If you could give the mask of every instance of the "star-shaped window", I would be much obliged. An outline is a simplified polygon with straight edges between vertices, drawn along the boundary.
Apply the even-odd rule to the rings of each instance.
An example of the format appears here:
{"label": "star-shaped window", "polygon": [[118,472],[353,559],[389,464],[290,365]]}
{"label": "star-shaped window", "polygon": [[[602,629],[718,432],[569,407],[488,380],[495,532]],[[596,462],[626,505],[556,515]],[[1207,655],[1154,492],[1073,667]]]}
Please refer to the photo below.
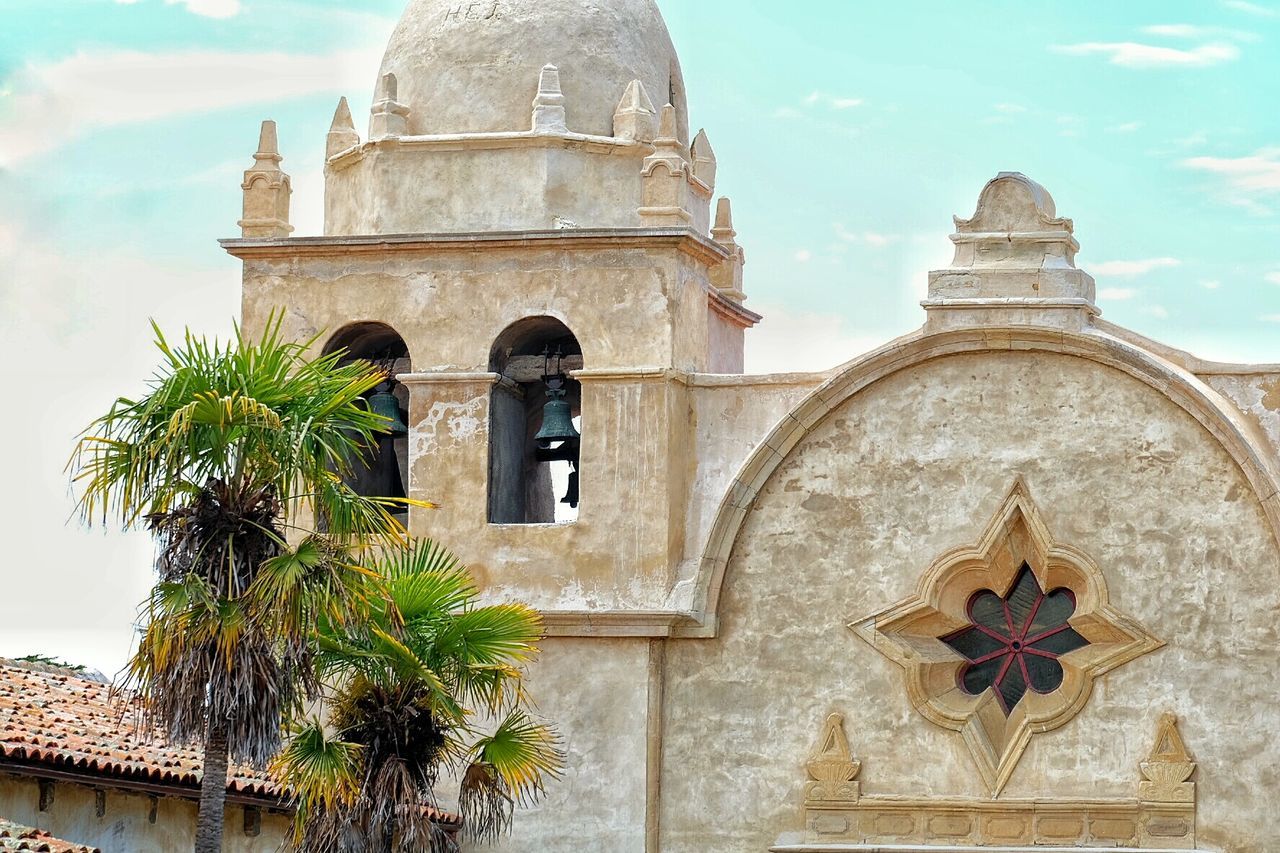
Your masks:
{"label": "star-shaped window", "polygon": [[1162,642],[1131,617],[1111,606],[1104,572],[1085,552],[1056,542],[1039,513],[1024,482],[1019,478],[976,542],[940,554],[919,579],[914,594],[848,626],[875,650],[904,668],[906,692],[913,706],[933,723],[962,733],[992,794],[1002,791],[1032,736],[1047,733],[1066,724],[1084,708],[1097,678],[1162,646]]}
{"label": "star-shaped window", "polygon": [[993,687],[1007,717],[1030,689],[1041,694],[1051,693],[1063,684],[1064,671],[1058,657],[1089,645],[1089,641],[1067,624],[1076,609],[1075,597],[1067,588],[1061,588],[1045,593],[1028,565],[1024,564],[1009,590],[1003,597],[988,589],[977,592],[969,600],[967,612],[972,625],[939,639],[969,661],[958,673],[959,684],[967,694],[976,696]]}

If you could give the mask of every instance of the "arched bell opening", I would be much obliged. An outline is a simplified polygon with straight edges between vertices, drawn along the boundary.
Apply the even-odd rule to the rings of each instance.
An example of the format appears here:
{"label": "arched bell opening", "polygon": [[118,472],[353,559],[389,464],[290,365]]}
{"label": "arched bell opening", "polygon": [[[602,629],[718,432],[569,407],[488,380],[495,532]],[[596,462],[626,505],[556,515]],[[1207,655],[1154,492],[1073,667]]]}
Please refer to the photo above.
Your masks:
{"label": "arched bell opening", "polygon": [[[371,497],[405,498],[409,494],[408,467],[408,389],[394,378],[398,375],[411,372],[411,361],[409,351],[402,337],[391,326],[376,322],[363,322],[347,326],[334,335],[325,347],[325,354],[342,351],[341,364],[359,360],[369,363],[385,375],[386,379],[364,396],[370,409],[387,417],[390,422],[387,429],[362,457],[352,460],[344,479],[356,493]],[[407,521],[407,508],[395,512],[402,522]]]}
{"label": "arched bell opening", "polygon": [[583,367],[582,349],[573,333],[560,321],[550,317],[530,317],[511,325],[498,336],[491,349],[490,371],[501,375],[490,396],[489,521],[495,524],[542,524],[572,522],[578,518],[581,436],[581,385],[568,374]]}

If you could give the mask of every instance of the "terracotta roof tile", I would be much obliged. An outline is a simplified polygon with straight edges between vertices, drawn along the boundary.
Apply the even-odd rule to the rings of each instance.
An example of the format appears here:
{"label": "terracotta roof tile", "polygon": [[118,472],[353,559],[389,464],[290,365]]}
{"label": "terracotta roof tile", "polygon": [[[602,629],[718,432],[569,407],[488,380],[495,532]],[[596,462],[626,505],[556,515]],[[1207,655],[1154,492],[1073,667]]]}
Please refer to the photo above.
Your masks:
{"label": "terracotta roof tile", "polygon": [[0,817],[0,851],[35,851],[35,853],[101,853],[100,849],[65,841],[55,838],[48,833],[37,829],[20,825]]}
{"label": "terracotta roof tile", "polygon": [[[198,786],[201,776],[200,750],[147,737],[134,726],[134,709],[127,699],[112,695],[109,684],[59,671],[40,671],[0,663],[0,759],[42,765],[63,771],[183,786]],[[228,784],[229,793],[274,800],[282,796],[282,789],[264,772],[233,766]]]}

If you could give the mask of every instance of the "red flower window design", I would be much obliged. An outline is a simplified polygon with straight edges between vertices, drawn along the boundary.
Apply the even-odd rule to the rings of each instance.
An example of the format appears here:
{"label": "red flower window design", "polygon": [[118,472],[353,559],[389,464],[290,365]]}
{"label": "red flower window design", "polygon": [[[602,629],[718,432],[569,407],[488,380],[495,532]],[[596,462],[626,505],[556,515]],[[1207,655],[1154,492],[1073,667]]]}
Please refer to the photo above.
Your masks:
{"label": "red flower window design", "polygon": [[1064,588],[1045,593],[1029,566],[1024,563],[1007,594],[1001,596],[990,590],[979,591],[969,601],[967,611],[972,625],[939,639],[969,661],[959,672],[960,687],[971,696],[993,688],[1004,713],[1008,717],[1030,689],[1041,694],[1051,693],[1062,685],[1065,673],[1058,658],[1072,651],[1088,646],[1089,642],[1067,623],[1077,607],[1072,591]]}

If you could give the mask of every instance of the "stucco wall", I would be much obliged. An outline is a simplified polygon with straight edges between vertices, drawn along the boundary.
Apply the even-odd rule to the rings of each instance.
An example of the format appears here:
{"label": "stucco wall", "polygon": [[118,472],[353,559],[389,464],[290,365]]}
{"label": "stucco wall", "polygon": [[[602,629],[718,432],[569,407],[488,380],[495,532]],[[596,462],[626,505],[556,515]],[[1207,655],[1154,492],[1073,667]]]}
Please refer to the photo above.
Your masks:
{"label": "stucco wall", "polygon": [[1207,384],[1232,401],[1245,416],[1246,420],[1257,430],[1263,443],[1270,445],[1274,452],[1280,454],[1280,373],[1241,373],[1237,374],[1213,374],[1202,377]]}
{"label": "stucco wall", "polygon": [[[89,787],[63,782],[55,782],[53,801],[47,812],[39,809],[39,783],[33,778],[0,774],[0,814],[19,823],[42,829],[64,840],[98,847],[105,853],[169,853],[192,849],[198,808],[196,801],[164,797],[157,799],[155,824],[150,823],[151,797],[110,789],[106,789],[106,809],[102,817],[97,817],[95,790]],[[244,833],[244,809],[238,805],[227,806],[223,843],[224,853],[259,853],[278,850],[291,831],[291,818],[277,813],[261,812],[260,833],[254,837]]]}
{"label": "stucco wall", "polygon": [[1279,557],[1259,502],[1236,465],[1204,429],[1160,393],[1115,370],[1066,355],[1010,352],[946,357],[893,374],[843,404],[798,445],[763,488],[743,527],[726,575],[718,639],[670,643],[663,780],[663,851],[760,851],[799,823],[803,766],[824,717],[832,711],[844,712],[866,795],[987,796],[959,736],[928,723],[910,707],[898,668],[855,637],[845,626],[911,594],[921,573],[945,550],[975,541],[1018,475],[1022,475],[1057,541],[1080,548],[1098,562],[1110,585],[1112,601],[1170,645],[1103,677],[1084,711],[1063,729],[1034,738],[1004,794],[1010,797],[1132,797],[1160,712],[1175,711],[1199,764],[1200,846],[1242,853],[1261,853],[1280,832],[1280,819],[1259,810],[1274,785],[1277,674],[1274,668]]}
{"label": "stucco wall", "polygon": [[389,148],[371,148],[356,162],[331,167],[326,177],[326,235],[431,233],[555,228],[557,218],[582,227],[640,226],[642,158],[648,153],[648,146],[589,146],[552,139],[514,140],[505,146],[472,142],[470,149],[459,143],[408,143]]}
{"label": "stucco wall", "polygon": [[528,853],[532,851],[608,851],[612,853],[643,853],[645,846],[646,731],[649,641],[645,640],[605,640],[547,639],[528,685],[539,713],[554,723],[564,738],[567,759],[563,779],[548,783],[546,797],[534,808],[518,809],[510,835],[495,847],[472,846],[473,853]]}

